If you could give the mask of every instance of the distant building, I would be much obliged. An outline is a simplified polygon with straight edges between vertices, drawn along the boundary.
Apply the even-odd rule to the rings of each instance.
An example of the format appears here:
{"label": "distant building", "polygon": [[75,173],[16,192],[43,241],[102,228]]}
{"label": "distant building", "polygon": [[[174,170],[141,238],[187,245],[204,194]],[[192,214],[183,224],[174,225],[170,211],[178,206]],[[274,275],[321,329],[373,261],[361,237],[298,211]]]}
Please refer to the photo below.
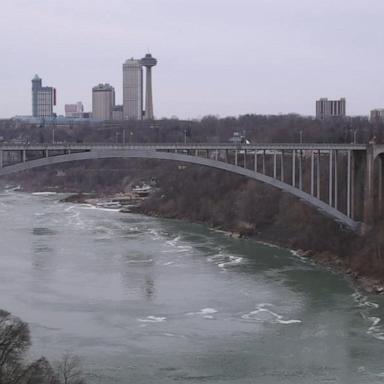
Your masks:
{"label": "distant building", "polygon": [[42,87],[42,79],[36,74],[32,81],[32,116],[38,118],[53,117],[54,115],[53,108],[56,104],[56,89],[51,87]]}
{"label": "distant building", "polygon": [[316,101],[316,118],[322,120],[333,118],[337,118],[337,117],[341,118],[346,116],[346,99],[342,98],[339,100],[329,100],[326,98],[322,98]]}
{"label": "distant building", "polygon": [[383,123],[384,121],[384,109],[375,109],[370,111],[370,122],[374,124]]}
{"label": "distant building", "polygon": [[117,105],[113,107],[112,114],[112,120],[118,121],[122,121],[123,119],[123,106],[121,105]]}
{"label": "distant building", "polygon": [[147,53],[144,58],[140,61],[142,66],[146,67],[146,82],[145,80],[146,85],[145,100],[146,100],[145,105],[145,111],[144,118],[148,120],[153,120],[154,118],[153,108],[152,85],[152,67],[156,66],[157,60],[153,58],[151,54]]}
{"label": "distant building", "polygon": [[132,58],[126,61],[123,65],[123,119],[127,119],[140,120],[143,118],[143,74],[141,62],[140,60],[136,60]]}
{"label": "distant building", "polygon": [[92,88],[92,118],[95,120],[112,120],[112,114],[113,108],[115,104],[115,91],[113,87],[109,84],[100,84]]}
{"label": "distant building", "polygon": [[78,102],[75,104],[65,104],[65,108],[64,106],[65,112],[65,117],[72,118],[79,118],[83,117],[84,107],[82,102]]}

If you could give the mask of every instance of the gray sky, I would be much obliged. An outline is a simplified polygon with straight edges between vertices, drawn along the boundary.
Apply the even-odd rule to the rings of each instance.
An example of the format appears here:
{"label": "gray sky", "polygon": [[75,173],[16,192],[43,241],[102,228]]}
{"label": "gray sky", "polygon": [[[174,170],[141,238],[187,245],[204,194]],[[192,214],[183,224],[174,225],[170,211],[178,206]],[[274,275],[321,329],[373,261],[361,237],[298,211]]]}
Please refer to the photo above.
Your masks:
{"label": "gray sky", "polygon": [[1,56],[0,65],[0,117],[8,117],[18,114],[31,114],[31,79],[36,72],[43,80],[43,84],[56,87],[58,94],[57,114],[63,113],[65,103],[83,101],[87,110],[91,110],[91,87],[101,82],[110,82],[116,88],[117,104],[122,102],[122,63],[129,57],[141,58],[148,50],[159,60],[153,74],[155,116],[162,117],[198,118],[210,113],[224,116],[252,113],[271,114],[295,112],[302,114],[314,114],[314,100],[320,97],[338,98],[347,97],[347,114],[367,114],[371,108],[384,107],[384,26],[384,0],[1,0],[0,47]]}

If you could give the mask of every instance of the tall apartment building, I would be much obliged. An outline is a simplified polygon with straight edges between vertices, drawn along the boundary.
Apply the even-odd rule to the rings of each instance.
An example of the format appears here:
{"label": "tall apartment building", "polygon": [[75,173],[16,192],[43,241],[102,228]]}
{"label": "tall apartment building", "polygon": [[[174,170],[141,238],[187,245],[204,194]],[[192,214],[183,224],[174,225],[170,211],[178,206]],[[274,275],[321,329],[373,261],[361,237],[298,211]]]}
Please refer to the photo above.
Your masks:
{"label": "tall apartment building", "polygon": [[84,111],[84,107],[82,102],[78,102],[75,104],[65,104],[64,110],[65,108],[65,117],[74,118],[78,118],[82,117]]}
{"label": "tall apartment building", "polygon": [[42,79],[36,74],[32,81],[32,117],[50,117],[54,116],[53,108],[56,104],[56,89],[52,87],[42,87]]}
{"label": "tall apartment building", "polygon": [[123,118],[128,119],[141,120],[143,117],[143,75],[142,66],[140,60],[136,60],[132,58],[123,63]]}
{"label": "tall apartment building", "polygon": [[316,118],[322,120],[338,117],[346,117],[346,99],[342,98],[339,100],[329,100],[326,98],[322,98],[316,101]]}
{"label": "tall apartment building", "polygon": [[96,120],[112,120],[112,114],[113,108],[115,104],[115,91],[113,87],[109,84],[100,84],[92,88],[92,118]]}
{"label": "tall apartment building", "polygon": [[384,123],[384,109],[375,109],[370,111],[370,122],[374,124]]}

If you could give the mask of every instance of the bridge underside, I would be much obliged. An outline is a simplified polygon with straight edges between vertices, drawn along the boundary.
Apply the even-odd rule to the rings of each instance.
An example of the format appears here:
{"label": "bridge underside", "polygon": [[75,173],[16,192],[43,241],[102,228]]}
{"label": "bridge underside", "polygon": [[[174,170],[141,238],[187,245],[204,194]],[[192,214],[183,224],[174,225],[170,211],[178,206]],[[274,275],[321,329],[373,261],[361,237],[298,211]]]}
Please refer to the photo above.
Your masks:
{"label": "bridge underside", "polygon": [[[250,169],[237,165],[237,152],[236,155],[236,164],[233,164],[215,159],[182,153],[163,151],[159,151],[151,149],[92,149],[87,151],[53,156],[48,156],[32,160],[24,161],[0,168],[0,176],[44,166],[76,161],[95,159],[120,158],[136,158],[166,160],[181,162],[205,166],[229,172],[262,182],[277,188],[296,197],[352,230],[358,232],[360,231],[361,223],[357,221],[316,197],[312,194],[308,193],[294,185],[291,185],[276,178],[276,162],[275,165],[274,177],[269,176],[264,173],[257,172],[256,155],[255,158],[255,169]],[[244,163],[246,158],[244,154]],[[313,167],[313,158],[312,160],[312,169]]]}

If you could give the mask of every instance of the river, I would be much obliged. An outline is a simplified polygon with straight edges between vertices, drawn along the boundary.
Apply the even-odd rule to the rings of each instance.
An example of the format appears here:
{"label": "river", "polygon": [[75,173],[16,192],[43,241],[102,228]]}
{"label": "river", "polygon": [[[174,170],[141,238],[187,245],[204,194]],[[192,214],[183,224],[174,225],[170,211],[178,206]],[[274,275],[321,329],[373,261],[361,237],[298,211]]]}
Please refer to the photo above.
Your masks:
{"label": "river", "polygon": [[68,352],[80,355],[89,383],[236,383],[240,384],[253,383],[269,384],[282,383],[384,383],[384,326],[380,323],[384,315],[384,297],[360,295],[344,278],[304,260],[285,250],[247,240],[238,240],[203,226],[60,202],[61,195],[19,193],[3,191],[0,195],[0,308],[6,309],[29,323],[33,341],[32,356],[46,355],[51,361]]}

